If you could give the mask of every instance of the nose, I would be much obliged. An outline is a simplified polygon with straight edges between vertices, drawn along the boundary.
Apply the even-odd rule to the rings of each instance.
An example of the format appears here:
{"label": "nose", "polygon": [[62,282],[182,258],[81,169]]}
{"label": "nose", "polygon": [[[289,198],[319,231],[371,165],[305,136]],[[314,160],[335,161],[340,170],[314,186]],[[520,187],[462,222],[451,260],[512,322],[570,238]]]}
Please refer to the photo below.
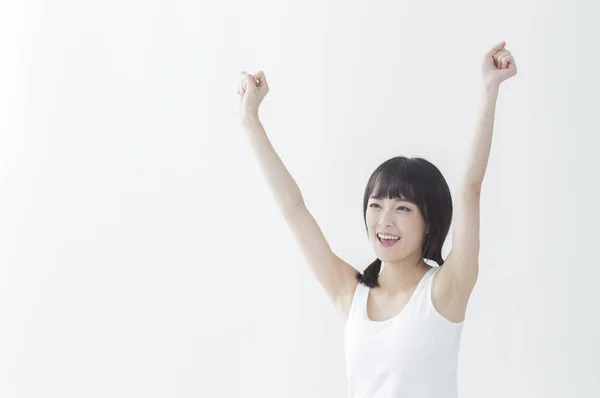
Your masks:
{"label": "nose", "polygon": [[378,224],[384,228],[388,226],[392,226],[391,217],[390,215],[389,217],[389,211],[383,211],[379,222]]}

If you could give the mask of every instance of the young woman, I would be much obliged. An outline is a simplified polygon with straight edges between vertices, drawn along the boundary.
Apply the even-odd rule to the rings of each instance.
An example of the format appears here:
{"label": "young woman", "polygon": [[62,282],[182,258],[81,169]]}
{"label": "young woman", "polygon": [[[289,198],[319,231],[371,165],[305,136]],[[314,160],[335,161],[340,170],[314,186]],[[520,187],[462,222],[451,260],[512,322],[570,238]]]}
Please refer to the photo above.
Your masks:
{"label": "young woman", "polygon": [[[514,58],[501,41],[484,56],[480,84],[480,99],[475,132],[466,171],[455,194],[456,208],[452,233],[452,248],[446,259],[442,258],[441,249],[449,231],[453,213],[451,194],[446,181],[436,166],[421,158],[394,157],[381,164],[371,175],[364,192],[363,213],[367,234],[377,258],[361,273],[333,253],[318,225],[305,205],[300,190],[272,147],[258,116],[258,108],[268,91],[268,85],[263,71],[251,76],[243,71],[238,89],[242,125],[279,206],[305,258],[319,282],[345,319],[345,351],[348,397],[382,397],[456,398],[458,349],[468,301],[478,276],[480,191],[490,151],[496,102],[500,84],[517,73]],[[438,267],[429,266],[423,259],[435,261]]]}

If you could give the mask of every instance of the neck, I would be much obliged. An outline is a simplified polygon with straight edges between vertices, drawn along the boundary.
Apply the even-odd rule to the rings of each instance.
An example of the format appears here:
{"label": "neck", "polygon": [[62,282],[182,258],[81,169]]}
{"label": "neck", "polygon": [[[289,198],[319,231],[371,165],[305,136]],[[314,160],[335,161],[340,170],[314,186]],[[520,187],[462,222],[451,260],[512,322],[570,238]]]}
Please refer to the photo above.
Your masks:
{"label": "neck", "polygon": [[411,290],[414,285],[419,282],[424,273],[432,267],[425,263],[419,252],[416,257],[412,255],[398,261],[383,261],[381,274],[378,276],[379,289],[381,293],[392,296],[406,290]]}

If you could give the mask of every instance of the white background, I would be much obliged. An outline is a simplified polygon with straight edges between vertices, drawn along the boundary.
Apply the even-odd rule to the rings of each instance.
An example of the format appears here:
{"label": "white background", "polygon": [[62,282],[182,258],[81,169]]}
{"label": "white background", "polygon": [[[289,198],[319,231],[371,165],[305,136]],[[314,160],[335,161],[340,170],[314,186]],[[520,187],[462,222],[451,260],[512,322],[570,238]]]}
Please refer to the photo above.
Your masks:
{"label": "white background", "polygon": [[[600,397],[599,360],[598,160],[598,6],[593,1],[435,1],[431,2],[333,1],[4,1],[0,9],[0,398],[189,397],[345,397],[342,320],[309,269],[279,211],[237,119],[239,71],[265,71],[271,89],[259,112],[272,143],[296,181],[334,251],[361,271],[375,258],[363,228],[362,196],[369,175],[381,162],[398,155],[425,157],[439,167],[454,191],[472,134],[481,58],[493,44],[505,40],[517,63],[519,73],[500,87],[492,151],[482,191],[480,276],[468,307],[459,356],[459,397]],[[451,247],[450,235],[443,254]]]}

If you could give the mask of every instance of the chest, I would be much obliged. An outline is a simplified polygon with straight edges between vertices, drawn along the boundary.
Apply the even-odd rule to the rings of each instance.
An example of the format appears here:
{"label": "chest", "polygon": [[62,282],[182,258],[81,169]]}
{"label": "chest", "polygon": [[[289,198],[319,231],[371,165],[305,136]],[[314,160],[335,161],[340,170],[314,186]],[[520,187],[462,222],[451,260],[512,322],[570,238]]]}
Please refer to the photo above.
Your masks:
{"label": "chest", "polygon": [[368,374],[375,369],[383,371],[404,369],[403,372],[416,371],[409,377],[414,377],[427,372],[416,365],[418,363],[429,364],[437,362],[442,351],[449,345],[445,339],[451,338],[444,330],[439,328],[435,319],[424,318],[417,312],[408,312],[383,322],[375,322],[357,319],[351,319],[345,330],[345,351],[347,363],[359,374]]}
{"label": "chest", "polygon": [[[417,291],[419,287],[418,285],[413,286],[411,290],[399,293],[392,297],[386,297],[382,295],[375,294],[371,291],[368,292],[365,305],[368,319],[377,322],[385,321],[400,316],[415,299],[420,300],[424,306],[435,312],[448,321],[454,323],[462,322],[465,317],[469,295],[460,294],[459,290],[456,286],[452,286],[443,278],[444,274],[440,271],[432,278],[431,285],[425,288],[430,290],[430,297],[425,290]],[[416,293],[419,293],[419,297],[415,298]]]}
{"label": "chest", "polygon": [[368,318],[373,321],[384,321],[392,318],[400,314],[409,303],[412,293],[402,293],[390,298],[381,297],[371,294],[368,295],[366,306]]}

